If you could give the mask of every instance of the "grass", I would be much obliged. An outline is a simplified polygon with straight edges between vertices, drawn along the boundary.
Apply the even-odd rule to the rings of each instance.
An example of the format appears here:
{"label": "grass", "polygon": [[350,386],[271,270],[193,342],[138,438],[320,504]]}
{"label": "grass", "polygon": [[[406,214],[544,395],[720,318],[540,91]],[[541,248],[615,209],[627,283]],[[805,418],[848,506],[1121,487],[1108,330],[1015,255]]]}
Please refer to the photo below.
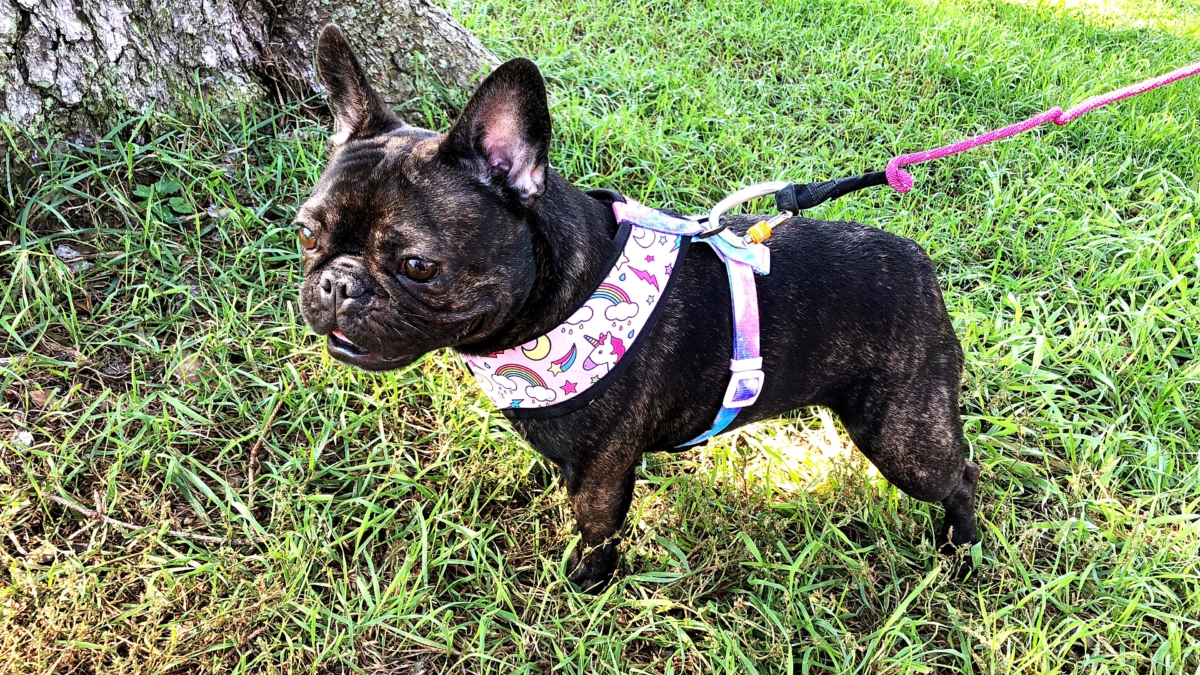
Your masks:
{"label": "grass", "polygon": [[[0,294],[0,673],[386,672],[391,673],[1200,673],[1200,352],[1200,82],[1187,82],[985,149],[915,168],[916,190],[904,197],[879,188],[818,208],[818,217],[858,220],[919,241],[934,259],[967,360],[962,396],[971,456],[983,466],[977,571],[960,583],[925,539],[941,513],[888,487],[850,447],[833,420],[817,409],[727,435],[699,451],[644,459],[618,582],[597,598],[573,592],[562,570],[573,536],[569,508],[552,469],[515,436],[448,353],[436,353],[401,373],[371,375],[333,364],[297,313],[298,253],[289,217],[321,170],[325,130],[286,111],[197,109],[189,119],[131,119],[97,151],[48,141],[30,161],[34,177],[6,184]],[[750,181],[836,177],[882,167],[889,156],[955,140],[1200,59],[1200,6],[1193,0],[1091,2],[868,0],[658,2],[498,0],[451,7],[497,54],[533,56],[548,77],[557,134],[551,162],[579,184],[620,189],[640,201],[695,212]],[[167,530],[262,539],[256,547],[215,545],[170,535]],[[142,529],[95,523],[49,499],[57,495]],[[74,270],[54,251],[64,244],[88,256]],[[443,129],[449,121],[430,103],[427,124]]]}

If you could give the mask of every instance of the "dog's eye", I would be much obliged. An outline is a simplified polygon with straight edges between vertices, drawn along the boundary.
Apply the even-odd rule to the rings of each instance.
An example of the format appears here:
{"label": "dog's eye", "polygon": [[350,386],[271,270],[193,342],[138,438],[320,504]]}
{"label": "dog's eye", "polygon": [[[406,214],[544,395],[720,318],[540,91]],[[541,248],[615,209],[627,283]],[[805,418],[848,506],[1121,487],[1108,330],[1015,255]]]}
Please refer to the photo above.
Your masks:
{"label": "dog's eye", "polygon": [[411,258],[404,260],[402,267],[404,274],[415,281],[428,281],[437,275],[438,271],[438,265],[432,262],[416,258]]}
{"label": "dog's eye", "polygon": [[312,230],[307,226],[299,226],[298,234],[300,242],[303,248],[310,250],[316,247],[317,243],[317,240]]}

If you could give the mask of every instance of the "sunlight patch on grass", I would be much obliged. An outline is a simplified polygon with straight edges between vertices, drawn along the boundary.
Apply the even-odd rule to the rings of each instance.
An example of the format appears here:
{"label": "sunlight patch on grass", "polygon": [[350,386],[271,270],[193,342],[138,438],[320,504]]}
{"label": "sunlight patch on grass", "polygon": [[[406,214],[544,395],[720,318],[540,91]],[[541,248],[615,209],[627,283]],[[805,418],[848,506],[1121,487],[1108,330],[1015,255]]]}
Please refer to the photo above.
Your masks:
{"label": "sunlight patch on grass", "polygon": [[1184,8],[1177,2],[1165,2],[1161,0],[1003,0],[1014,5],[1039,10],[1066,11],[1102,26],[1136,29],[1152,29],[1185,37],[1200,37],[1200,12],[1195,4]]}
{"label": "sunlight patch on grass", "polygon": [[881,485],[886,482],[875,467],[869,463],[839,427],[827,410],[818,407],[815,420],[802,418],[790,423],[775,421],[763,422],[746,428],[736,439],[747,447],[741,450],[744,464],[742,470],[754,479],[764,481],[776,492],[786,496],[801,491],[820,494],[840,483],[838,477],[845,471],[860,471],[871,485]]}

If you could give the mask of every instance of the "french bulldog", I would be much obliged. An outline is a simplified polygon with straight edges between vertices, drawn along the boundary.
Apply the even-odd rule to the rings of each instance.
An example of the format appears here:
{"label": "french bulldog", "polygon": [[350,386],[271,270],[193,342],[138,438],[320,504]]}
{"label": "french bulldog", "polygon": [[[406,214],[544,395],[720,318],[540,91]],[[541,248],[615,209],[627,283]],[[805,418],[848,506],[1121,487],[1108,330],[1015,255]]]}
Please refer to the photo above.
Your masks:
{"label": "french bulldog", "polygon": [[[587,300],[607,273],[619,227],[611,203],[621,196],[609,191],[584,192],[550,168],[551,119],[543,77],[532,61],[518,57],[499,66],[483,81],[447,134],[407,125],[382,103],[342,32],[331,24],[320,34],[316,63],[335,118],[328,165],[295,219],[303,256],[302,316],[336,360],[371,371],[398,370],[439,347],[480,356],[526,344],[556,328]],[[757,402],[742,411],[734,426],[776,417],[803,406],[825,406],[837,414],[854,443],[889,482],[914,499],[942,503],[946,514],[935,538],[947,550],[977,541],[974,498],[980,468],[967,460],[958,403],[963,357],[930,260],[917,243],[862,224],[791,218],[768,241],[773,269],[757,279],[764,385]],[[583,589],[596,590],[609,583],[618,563],[618,543],[634,489],[636,468],[643,453],[672,450],[710,428],[729,381],[732,331],[730,293],[726,267],[708,246],[691,246],[656,322],[624,371],[590,404],[554,418],[533,419],[510,416],[513,429],[560,470],[582,540],[569,559],[569,579]],[[723,223],[742,233],[760,218],[728,215]]]}

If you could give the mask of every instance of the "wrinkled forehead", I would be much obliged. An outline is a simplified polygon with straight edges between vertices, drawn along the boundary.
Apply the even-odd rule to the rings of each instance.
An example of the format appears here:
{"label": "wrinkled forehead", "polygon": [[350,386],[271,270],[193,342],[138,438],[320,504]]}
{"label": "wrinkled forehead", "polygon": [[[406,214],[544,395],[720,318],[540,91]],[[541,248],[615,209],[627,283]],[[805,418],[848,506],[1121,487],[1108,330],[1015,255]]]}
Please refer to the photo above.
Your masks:
{"label": "wrinkled forehead", "polygon": [[438,134],[407,126],[386,134],[350,142],[334,148],[327,166],[308,199],[302,204],[298,212],[298,220],[314,220],[323,224],[352,212],[369,209],[377,213],[390,207],[397,191],[411,180],[410,172],[433,158],[439,143]]}
{"label": "wrinkled forehead", "polygon": [[329,229],[346,233],[352,230],[371,228],[370,223],[440,222],[443,227],[458,230],[467,225],[473,230],[482,224],[513,215],[501,197],[461,167],[438,160],[436,156],[444,136],[411,127],[361,140],[354,140],[334,149],[327,168],[310,196],[298,210],[297,221],[314,221]]}

